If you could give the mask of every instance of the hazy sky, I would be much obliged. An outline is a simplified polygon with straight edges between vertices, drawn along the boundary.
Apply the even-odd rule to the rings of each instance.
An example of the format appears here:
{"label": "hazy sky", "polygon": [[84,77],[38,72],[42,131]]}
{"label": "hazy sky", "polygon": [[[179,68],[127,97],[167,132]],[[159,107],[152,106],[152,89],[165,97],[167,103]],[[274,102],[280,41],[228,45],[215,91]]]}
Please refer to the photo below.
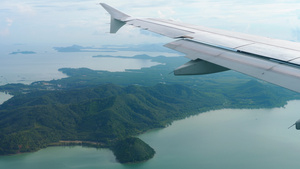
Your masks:
{"label": "hazy sky", "polygon": [[0,0],[0,45],[22,45],[26,44],[35,45],[39,44],[59,46],[76,44],[86,46],[86,45],[97,46],[108,44],[121,44],[160,43],[173,41],[171,39],[163,38],[142,32],[138,29],[128,26],[121,29],[117,35],[112,35],[108,34],[110,17],[104,9],[98,4],[102,2],[106,3],[130,15],[138,17],[154,17],[177,20],[183,22],[247,33],[262,35],[270,37],[285,39],[296,41],[300,41],[300,0],[257,0],[253,1],[237,0],[174,0],[170,1],[164,0],[132,0],[128,1],[120,0],[104,0],[102,1],[94,0]]}

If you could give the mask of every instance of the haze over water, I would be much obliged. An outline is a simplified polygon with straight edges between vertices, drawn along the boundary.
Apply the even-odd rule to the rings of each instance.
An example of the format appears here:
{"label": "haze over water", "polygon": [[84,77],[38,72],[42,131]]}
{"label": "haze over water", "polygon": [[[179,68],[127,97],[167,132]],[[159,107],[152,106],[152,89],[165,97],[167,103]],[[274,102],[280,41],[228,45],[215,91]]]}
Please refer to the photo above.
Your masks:
{"label": "haze over water", "polygon": [[[63,78],[68,76],[58,71],[58,69],[63,68],[87,68],[95,70],[100,70],[116,72],[117,71],[124,71],[127,69],[140,69],[146,67],[150,67],[161,63],[153,62],[150,60],[138,59],[130,58],[131,57],[137,55],[143,54],[147,54],[151,56],[157,56],[161,55],[170,56],[176,56],[176,54],[168,53],[146,52],[135,52],[131,51],[125,52],[124,51],[120,52],[57,52],[52,49],[46,48],[35,48],[36,54],[8,54],[11,52],[15,51],[14,49],[8,50],[4,52],[0,52],[0,86],[9,83],[22,83],[29,84],[36,81],[58,79]],[[128,57],[128,59],[125,58],[93,57],[98,55],[126,56]]]}
{"label": "haze over water", "polygon": [[300,132],[294,129],[286,129],[293,123],[300,118],[299,110],[300,101],[290,101],[284,108],[264,109],[255,109],[251,110],[243,109],[227,109],[212,111],[175,122],[170,126],[164,129],[155,130],[141,135],[140,138],[153,147],[156,151],[154,158],[144,163],[124,165],[117,163],[114,158],[112,152],[107,149],[98,150],[94,148],[70,147],[50,147],[37,152],[17,155],[0,157],[0,168],[29,169],[38,169],[42,168],[47,169],[70,169],[74,168],[83,169],[105,168],[110,169],[127,169],[140,168],[145,169],[162,168],[183,169],[181,168],[225,169],[240,168],[247,169],[270,168],[274,169],[291,168],[297,168],[300,164],[299,158],[300,146]]}

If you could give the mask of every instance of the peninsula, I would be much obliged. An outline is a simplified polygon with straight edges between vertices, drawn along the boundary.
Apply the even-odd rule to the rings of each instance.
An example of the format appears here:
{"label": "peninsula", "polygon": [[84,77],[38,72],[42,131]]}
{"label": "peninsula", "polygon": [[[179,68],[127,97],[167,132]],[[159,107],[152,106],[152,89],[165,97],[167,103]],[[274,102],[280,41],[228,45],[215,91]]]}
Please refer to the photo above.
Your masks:
{"label": "peninsula", "polygon": [[19,54],[36,54],[36,52],[30,51],[18,51],[16,52],[11,52],[10,55]]}
{"label": "peninsula", "polygon": [[140,162],[152,158],[155,152],[151,147],[135,136],[155,128],[162,128],[169,125],[175,120],[181,119],[210,110],[226,108],[268,108],[284,106],[288,100],[299,99],[299,95],[273,85],[262,83],[256,80],[240,75],[231,76],[235,72],[229,72],[217,75],[220,78],[211,78],[214,76],[203,76],[202,78],[188,77],[181,78],[168,75],[170,67],[176,66],[176,60],[182,58],[174,58],[156,57],[157,61],[164,62],[164,66],[160,65],[145,69],[123,72],[114,72],[96,71],[84,68],[80,69],[60,69],[70,76],[67,78],[45,82],[36,82],[29,85],[17,84],[11,84],[0,86],[0,91],[7,91],[15,96],[0,106],[0,154],[4,155],[36,151],[42,148],[53,145],[82,145],[109,148],[113,151],[118,161],[124,163]]}

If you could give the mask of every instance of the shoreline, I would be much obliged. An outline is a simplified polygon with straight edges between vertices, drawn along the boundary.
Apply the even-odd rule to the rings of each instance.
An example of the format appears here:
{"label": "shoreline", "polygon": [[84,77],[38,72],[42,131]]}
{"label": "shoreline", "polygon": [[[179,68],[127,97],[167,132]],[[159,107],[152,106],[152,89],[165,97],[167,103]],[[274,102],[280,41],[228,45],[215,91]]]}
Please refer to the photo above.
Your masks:
{"label": "shoreline", "polygon": [[109,148],[109,146],[107,144],[99,142],[88,141],[74,140],[61,140],[58,142],[51,143],[47,146],[49,147],[52,146],[76,146],[74,145],[83,146],[87,146],[97,148]]}

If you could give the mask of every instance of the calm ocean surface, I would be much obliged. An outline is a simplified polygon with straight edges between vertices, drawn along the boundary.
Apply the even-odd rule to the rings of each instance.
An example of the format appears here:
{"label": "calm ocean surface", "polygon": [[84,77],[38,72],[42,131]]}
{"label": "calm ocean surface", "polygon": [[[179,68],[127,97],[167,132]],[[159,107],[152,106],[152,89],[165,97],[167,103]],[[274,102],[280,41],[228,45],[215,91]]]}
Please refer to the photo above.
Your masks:
{"label": "calm ocean surface", "polygon": [[148,169],[159,168],[163,169],[167,168],[178,169],[186,168],[193,169],[203,168],[204,169],[229,169],[236,168],[251,169],[270,168],[274,169],[291,168],[298,168],[300,165],[299,157],[300,149],[300,131],[293,129],[286,129],[293,123],[300,118],[300,101],[290,101],[284,108],[264,109],[255,109],[251,110],[243,109],[228,109],[212,111],[175,122],[170,126],[164,129],[155,130],[144,134],[139,137],[153,147],[156,151],[154,158],[146,162],[138,164],[123,165],[116,162],[114,157],[111,151],[107,149],[86,148],[77,146],[73,147],[50,147],[36,152],[10,156],[4,156],[0,157],[0,168],[27,169],[94,169],[98,168],[115,169],[130,169],[137,168]]}
{"label": "calm ocean surface", "polygon": [[[0,52],[0,86],[9,83],[22,83],[29,84],[35,81],[48,80],[59,79],[67,76],[57,70],[63,68],[83,68],[81,67],[89,68],[95,70],[118,71],[125,71],[125,69],[140,69],[144,67],[150,67],[161,63],[153,62],[151,60],[137,59],[129,58],[136,55],[145,54],[152,56],[157,56],[161,55],[168,56],[179,56],[175,53],[141,52],[132,52],[128,51],[116,52],[65,52],[63,53],[54,51],[53,49],[45,48],[47,49],[41,48],[36,49],[34,48],[37,54],[13,54],[15,55],[8,54],[14,51],[18,51],[15,49],[8,49]],[[107,58],[92,57],[99,55],[126,56],[130,59],[117,58],[113,58],[105,57]],[[31,48],[30,47],[22,49],[20,49],[25,51]]]}

